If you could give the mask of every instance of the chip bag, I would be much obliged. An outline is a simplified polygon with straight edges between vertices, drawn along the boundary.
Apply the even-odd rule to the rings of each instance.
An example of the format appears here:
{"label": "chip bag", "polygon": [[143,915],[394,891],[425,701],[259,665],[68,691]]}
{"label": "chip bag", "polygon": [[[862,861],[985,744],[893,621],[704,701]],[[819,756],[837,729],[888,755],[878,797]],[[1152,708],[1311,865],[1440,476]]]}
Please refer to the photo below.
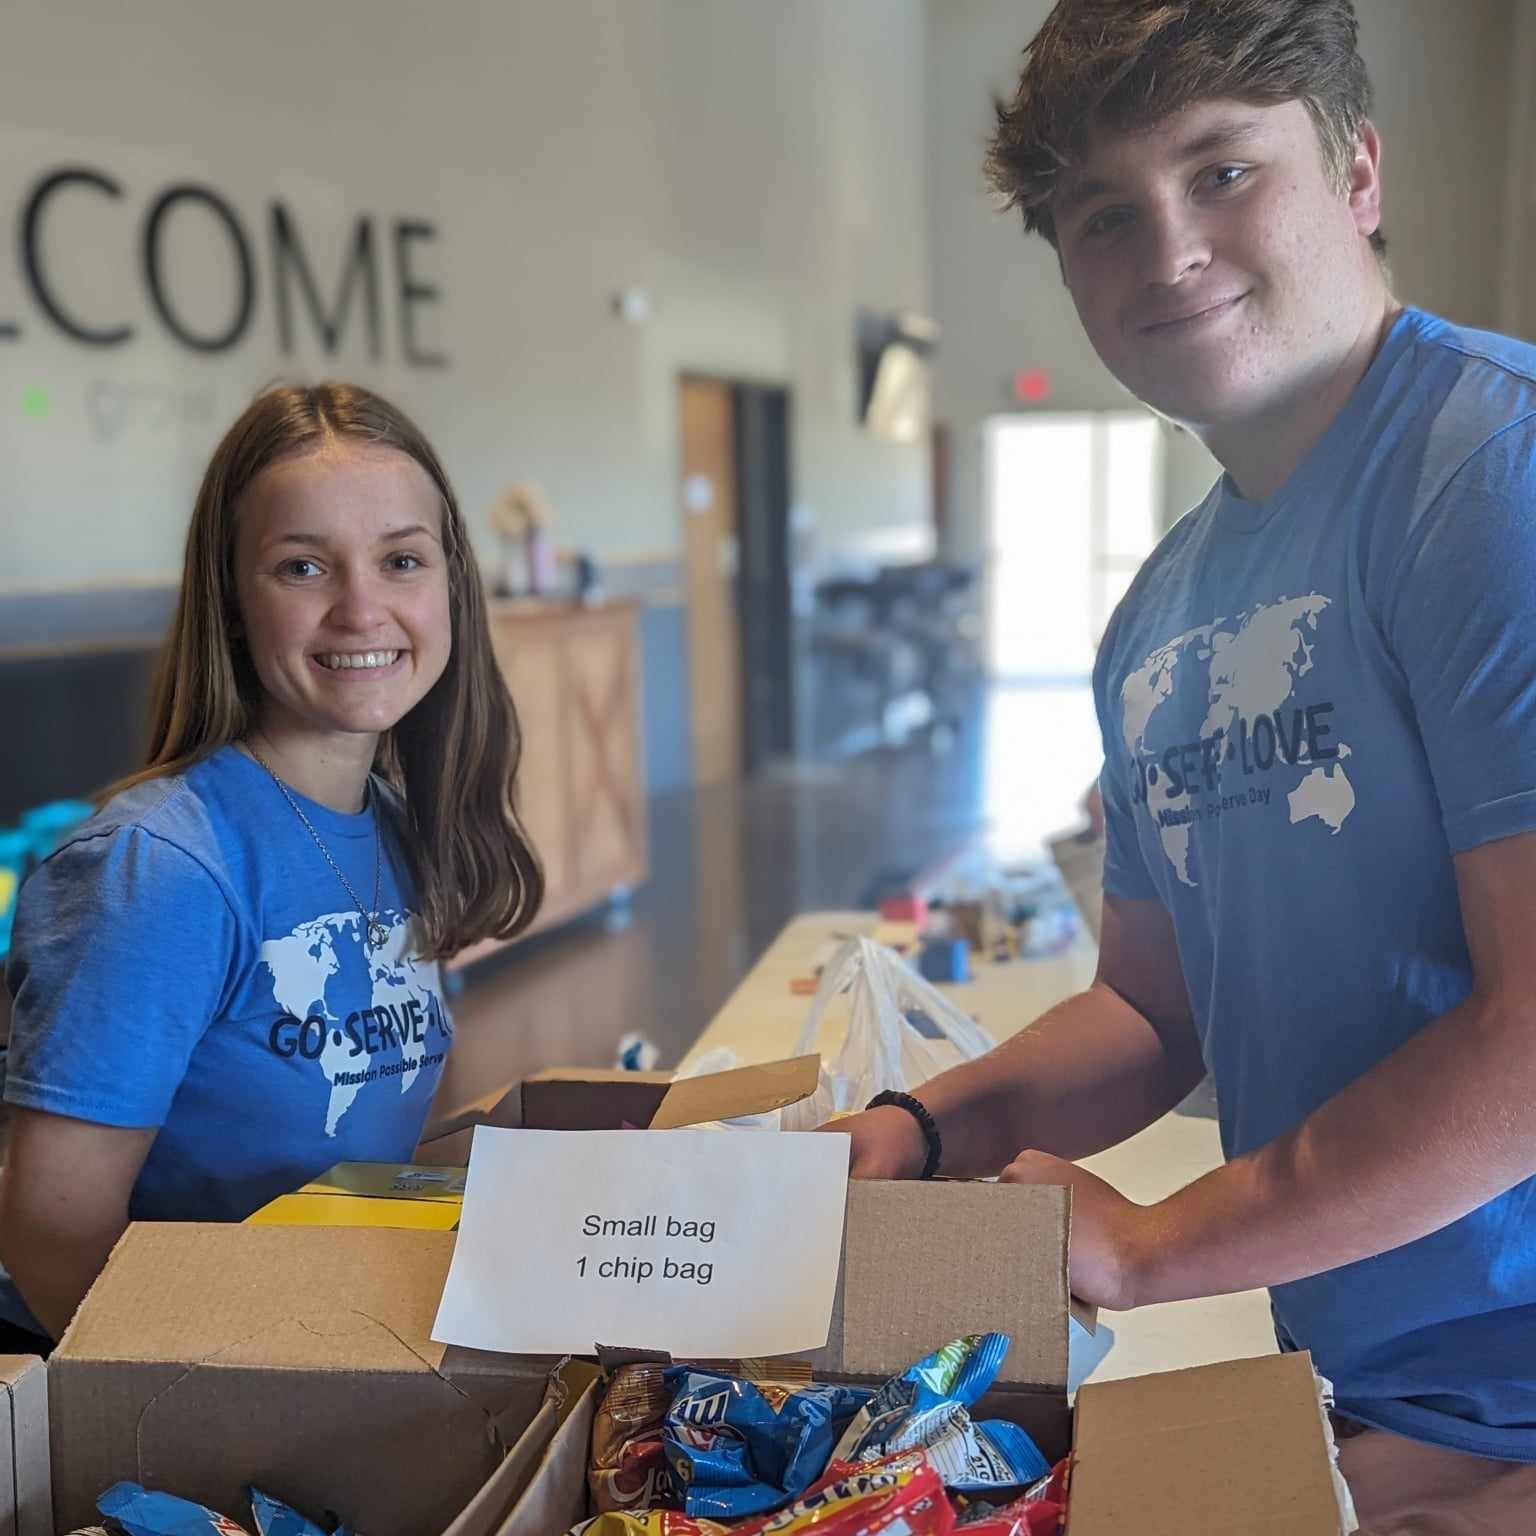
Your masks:
{"label": "chip bag", "polygon": [[968,1409],[991,1385],[1011,1343],[1006,1334],[992,1333],[962,1337],[927,1357],[881,1386],[853,1419],[832,1455],[835,1461],[865,1461],[911,1448],[925,1448],[949,1488],[960,1491],[1029,1485],[1050,1472],[1050,1465],[1024,1430],[1008,1421],[973,1422]]}
{"label": "chip bag", "polygon": [[[295,1510],[254,1487],[249,1487],[247,1491],[258,1536],[332,1536],[325,1529],[304,1517]],[[334,1536],[354,1536],[345,1527],[334,1531]]]}
{"label": "chip bag", "polygon": [[622,1367],[614,1373],[595,1416],[588,1482],[593,1508],[599,1512],[677,1506],[681,1499],[668,1463],[663,1427],[674,1394],[666,1379],[668,1367],[658,1363],[638,1363]]}
{"label": "chip bag", "polygon": [[250,1536],[245,1528],[229,1518],[190,1501],[166,1493],[147,1490],[135,1483],[124,1481],[114,1485],[101,1495],[97,1502],[98,1512],[115,1522],[130,1536]]}
{"label": "chip bag", "polygon": [[733,1536],[732,1529],[715,1521],[697,1520],[674,1510],[651,1510],[647,1511],[608,1511],[574,1528],[567,1536]]}
{"label": "chip bag", "polygon": [[757,1383],[683,1366],[669,1368],[665,1379],[675,1395],[667,1411],[663,1433],[672,1472],[682,1490],[688,1515],[731,1520],[776,1509],[800,1495],[824,1472],[839,1436],[870,1395],[869,1388],[833,1385]]}
{"label": "chip bag", "polygon": [[938,1471],[924,1452],[914,1451],[862,1464],[833,1463],[826,1475],[788,1508],[732,1529],[732,1536],[869,1536],[949,1536],[955,1529],[955,1517]]}
{"label": "chip bag", "polygon": [[961,1516],[956,1527],[957,1536],[1061,1536],[1067,1513],[1070,1462],[1069,1458],[1058,1464],[1049,1475],[1027,1491],[1024,1495],[1000,1508],[980,1507]]}

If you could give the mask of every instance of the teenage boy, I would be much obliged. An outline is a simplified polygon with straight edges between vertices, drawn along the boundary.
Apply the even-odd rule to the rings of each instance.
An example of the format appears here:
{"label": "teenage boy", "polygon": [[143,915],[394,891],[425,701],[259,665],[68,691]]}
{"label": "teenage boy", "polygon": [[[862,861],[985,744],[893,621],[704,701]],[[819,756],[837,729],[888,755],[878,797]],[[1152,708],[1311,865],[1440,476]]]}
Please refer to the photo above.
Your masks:
{"label": "teenage boy", "polygon": [[[1536,347],[1455,327],[1393,298],[1381,234],[1381,154],[1350,0],[1062,0],[1030,46],[1016,96],[1000,108],[988,168],[1027,229],[1050,240],[1086,333],[1109,370],[1143,401],[1199,433],[1227,474],[1150,558],[1108,630],[1096,669],[1107,845],[1100,970],[1094,984],[994,1053],[850,1121],[856,1175],[903,1178],[931,1169],[1073,1188],[1073,1289],[1112,1309],[1268,1286],[1282,1346],[1308,1348],[1339,1390],[1346,1467],[1371,1532],[1528,1532],[1536,1528],[1536,679]],[[1127,1139],[1176,1105],[1207,1070],[1215,1076],[1226,1165],[1154,1206],[1136,1205],[1071,1162]]]}

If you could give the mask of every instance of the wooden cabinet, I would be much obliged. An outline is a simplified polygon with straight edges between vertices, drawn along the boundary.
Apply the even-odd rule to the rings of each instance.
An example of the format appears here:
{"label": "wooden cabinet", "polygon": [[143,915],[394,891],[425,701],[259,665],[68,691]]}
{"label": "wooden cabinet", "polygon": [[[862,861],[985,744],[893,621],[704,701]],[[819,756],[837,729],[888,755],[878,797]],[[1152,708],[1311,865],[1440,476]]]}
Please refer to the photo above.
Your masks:
{"label": "wooden cabinet", "polygon": [[[648,857],[641,707],[641,658],[637,603],[616,600],[589,609],[568,603],[492,602],[490,620],[494,648],[517,709],[523,742],[518,805],[546,871],[545,904],[532,932],[543,931],[605,902],[616,888],[635,888],[648,876]],[[454,963],[466,964],[500,947],[492,940],[463,952]]]}

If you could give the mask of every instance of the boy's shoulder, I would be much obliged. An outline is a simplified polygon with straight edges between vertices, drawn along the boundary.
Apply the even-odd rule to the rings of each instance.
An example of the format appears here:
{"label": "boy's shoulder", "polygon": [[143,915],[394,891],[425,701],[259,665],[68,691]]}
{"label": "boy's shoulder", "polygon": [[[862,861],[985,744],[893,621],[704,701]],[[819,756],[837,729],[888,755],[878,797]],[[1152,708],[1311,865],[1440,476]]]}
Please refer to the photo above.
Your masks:
{"label": "boy's shoulder", "polygon": [[1536,345],[1511,336],[1460,326],[1422,311],[1408,311],[1403,322],[1407,330],[1402,386],[1416,432],[1424,435],[1425,463],[1453,473],[1479,448],[1513,430],[1530,431],[1536,424]]}

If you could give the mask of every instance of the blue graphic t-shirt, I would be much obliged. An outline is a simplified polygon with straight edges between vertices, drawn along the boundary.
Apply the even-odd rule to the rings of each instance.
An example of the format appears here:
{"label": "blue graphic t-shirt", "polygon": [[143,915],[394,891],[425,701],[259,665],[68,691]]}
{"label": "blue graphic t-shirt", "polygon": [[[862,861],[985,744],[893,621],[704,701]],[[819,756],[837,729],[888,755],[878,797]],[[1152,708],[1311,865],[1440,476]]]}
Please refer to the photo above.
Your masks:
{"label": "blue graphic t-shirt", "polygon": [[[1536,828],[1536,348],[1405,311],[1343,413],[1283,490],[1264,504],[1244,499],[1228,478],[1170,534],[1140,574],[1105,637],[1094,682],[1105,746],[1106,889],[1125,898],[1158,900],[1170,911],[1207,1063],[1215,1077],[1225,1153],[1237,1157],[1282,1135],[1471,993],[1473,979],[1451,856]],[[1282,1342],[1311,1349],[1351,1416],[1406,1435],[1506,1460],[1536,1461],[1536,1182],[1522,1185],[1427,1239],[1272,1292]]]}
{"label": "blue graphic t-shirt", "polygon": [[[262,766],[227,746],[179,776],[145,783],[117,797],[25,881],[19,896],[7,979],[15,1004],[4,1097],[8,1103],[116,1127],[159,1128],[130,1202],[133,1220],[238,1220],[340,1161],[409,1161],[423,1127],[453,1034],[436,962],[423,960],[406,864],[385,823],[380,904],[388,938],[379,950],[366,947],[363,918],[312,837]],[[375,779],[368,809],[350,816],[295,796],[358,895],[371,902],[376,868],[374,802],[391,793]],[[22,1316],[0,1296],[0,1315]]]}

